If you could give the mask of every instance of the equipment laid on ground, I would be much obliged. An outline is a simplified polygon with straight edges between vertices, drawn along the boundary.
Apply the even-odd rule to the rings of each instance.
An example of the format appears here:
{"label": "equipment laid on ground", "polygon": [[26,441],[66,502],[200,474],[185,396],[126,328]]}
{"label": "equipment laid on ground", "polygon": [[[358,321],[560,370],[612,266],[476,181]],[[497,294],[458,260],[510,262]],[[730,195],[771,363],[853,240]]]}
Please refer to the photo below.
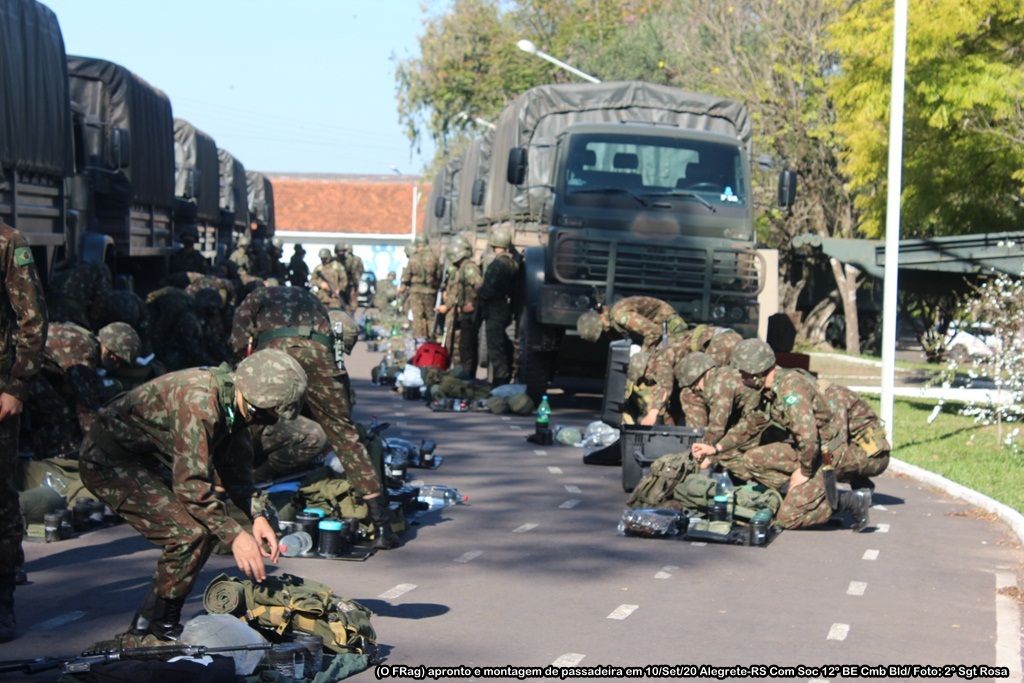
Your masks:
{"label": "equipment laid on ground", "polygon": [[620,444],[622,456],[622,487],[627,492],[631,492],[648,471],[652,463],[663,455],[690,451],[690,447],[703,435],[703,430],[689,427],[663,425],[657,426],[623,425],[621,429]]}

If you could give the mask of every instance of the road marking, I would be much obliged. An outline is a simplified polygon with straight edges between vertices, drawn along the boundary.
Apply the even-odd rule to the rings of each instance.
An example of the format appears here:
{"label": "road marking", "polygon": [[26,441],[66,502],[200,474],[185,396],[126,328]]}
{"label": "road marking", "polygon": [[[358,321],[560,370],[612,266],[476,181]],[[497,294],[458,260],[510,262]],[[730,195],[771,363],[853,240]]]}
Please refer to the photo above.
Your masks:
{"label": "road marking", "polygon": [[416,584],[400,584],[377,596],[377,597],[385,599],[394,599],[416,588]]}
{"label": "road marking", "polygon": [[865,551],[862,557],[863,561],[864,560],[872,561],[877,560],[880,551],[875,549],[870,549]]}
{"label": "road marking", "polygon": [[[409,424],[408,422],[402,421],[396,421],[393,425],[397,428],[408,428]],[[401,415],[399,414],[395,413],[397,414],[395,415]]]}
{"label": "road marking", "polygon": [[404,437],[408,437],[412,435],[411,432],[407,431],[401,431],[400,433],[399,431],[399,436]]}
{"label": "road marking", "polygon": [[564,509],[570,509],[574,507],[582,501],[578,499],[570,499],[559,505],[559,508]]}
{"label": "road marking", "polygon": [[635,605],[623,604],[616,608],[613,612],[609,614],[607,618],[610,619],[623,620],[632,614],[640,605]]}
{"label": "road marking", "polygon": [[826,640],[832,640],[841,641],[845,640],[849,632],[850,628],[849,624],[835,623],[831,626]]}
{"label": "road marking", "polygon": [[509,425],[510,430],[518,431],[523,429],[522,425],[518,425],[512,424],[514,425]]}
{"label": "road marking", "polygon": [[667,565],[661,568],[654,576],[655,579],[666,579],[671,578],[672,575],[671,572],[678,569],[678,566]]}
{"label": "road marking", "polygon": [[584,659],[585,655],[576,653],[567,653],[556,659],[552,664],[552,666],[559,667],[572,667],[577,665]]}
{"label": "road marking", "polygon": [[996,666],[1008,667],[1009,673],[1009,680],[1020,681],[1022,677],[1020,629],[1021,625],[1019,608],[1015,600],[1008,595],[1002,595],[998,591],[1005,588],[1017,588],[1015,575],[1007,573],[997,573],[995,577],[996,581],[996,612],[997,622],[996,657],[995,662]]}
{"label": "road marking", "polygon": [[876,532],[881,533],[888,533],[890,528],[890,524],[876,524],[875,527]]}
{"label": "road marking", "polygon": [[700,547],[707,546],[707,542],[702,542],[696,541],[698,542],[693,542],[690,544],[694,547]]}
{"label": "road marking", "polygon": [[525,533],[537,527],[539,525],[535,523],[529,523],[522,525],[513,530],[513,533]]}
{"label": "road marking", "polygon": [[504,421],[511,421],[512,418],[509,416],[503,416],[500,418]]}
{"label": "road marking", "polygon": [[545,456],[549,453],[545,450],[534,450],[533,453],[538,456]]}
{"label": "road marking", "polygon": [[567,492],[572,493],[581,493],[581,489],[578,486],[574,485],[565,485],[564,487]]}
{"label": "road marking", "polygon": [[476,550],[474,551],[470,551],[455,559],[454,562],[463,563],[467,563],[478,557],[483,554],[484,551]]}
{"label": "road marking", "polygon": [[860,596],[864,595],[867,586],[867,582],[861,582],[851,581],[847,591],[848,595]]}
{"label": "road marking", "polygon": [[876,510],[884,511],[888,511],[887,507],[881,504],[875,504],[871,506]]}
{"label": "road marking", "polygon": [[76,621],[86,615],[86,611],[73,611],[48,619],[33,626],[30,630],[34,631],[51,630],[72,622]]}
{"label": "road marking", "polygon": [[[395,412],[393,415],[396,417],[404,417],[408,414],[404,412]],[[405,426],[399,423],[396,423],[396,426]]]}
{"label": "road marking", "polygon": [[552,474],[562,474],[563,470],[559,467],[555,466],[550,466],[546,469]]}

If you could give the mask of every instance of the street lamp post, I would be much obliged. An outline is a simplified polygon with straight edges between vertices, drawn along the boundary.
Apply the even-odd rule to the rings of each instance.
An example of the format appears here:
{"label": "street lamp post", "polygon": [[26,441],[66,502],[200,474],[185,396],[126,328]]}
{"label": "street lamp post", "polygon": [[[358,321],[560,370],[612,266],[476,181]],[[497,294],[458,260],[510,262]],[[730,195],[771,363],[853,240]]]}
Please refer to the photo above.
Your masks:
{"label": "street lamp post", "polygon": [[534,43],[527,39],[523,39],[517,42],[518,48],[523,51],[537,56],[579,77],[592,83],[601,83],[601,80],[578,69],[538,49]]}

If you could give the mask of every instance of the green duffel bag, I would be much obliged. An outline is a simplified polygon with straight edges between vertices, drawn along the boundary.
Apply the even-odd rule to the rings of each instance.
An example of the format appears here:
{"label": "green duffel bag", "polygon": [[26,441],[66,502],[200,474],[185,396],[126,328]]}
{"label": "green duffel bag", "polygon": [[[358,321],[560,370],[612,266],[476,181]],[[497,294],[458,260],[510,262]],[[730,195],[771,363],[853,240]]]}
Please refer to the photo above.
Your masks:
{"label": "green duffel bag", "polygon": [[682,507],[673,494],[676,489],[687,477],[697,472],[699,465],[688,451],[680,453],[664,455],[653,462],[649,472],[637,485],[626,501],[631,508],[669,508],[678,510]]}
{"label": "green duffel bag", "polygon": [[[780,508],[783,498],[778,491],[756,483],[749,483],[734,489],[734,501],[731,506],[732,515],[736,519],[748,521],[761,509],[768,509],[774,518]],[[683,510],[703,514],[707,512],[709,503],[713,500],[717,485],[715,480],[703,474],[692,473],[676,486],[673,492],[673,498]]]}

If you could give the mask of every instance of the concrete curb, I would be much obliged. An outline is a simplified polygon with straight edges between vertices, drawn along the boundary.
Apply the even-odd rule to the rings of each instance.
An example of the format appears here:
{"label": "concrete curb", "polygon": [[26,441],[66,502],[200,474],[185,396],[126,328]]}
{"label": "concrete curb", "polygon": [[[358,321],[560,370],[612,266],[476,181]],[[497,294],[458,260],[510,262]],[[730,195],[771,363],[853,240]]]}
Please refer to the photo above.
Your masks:
{"label": "concrete curb", "polygon": [[990,513],[995,515],[1009,526],[1024,546],[1024,515],[1014,509],[983,494],[919,467],[891,457],[887,470],[900,474],[904,474],[936,488],[946,493],[983,509]]}

